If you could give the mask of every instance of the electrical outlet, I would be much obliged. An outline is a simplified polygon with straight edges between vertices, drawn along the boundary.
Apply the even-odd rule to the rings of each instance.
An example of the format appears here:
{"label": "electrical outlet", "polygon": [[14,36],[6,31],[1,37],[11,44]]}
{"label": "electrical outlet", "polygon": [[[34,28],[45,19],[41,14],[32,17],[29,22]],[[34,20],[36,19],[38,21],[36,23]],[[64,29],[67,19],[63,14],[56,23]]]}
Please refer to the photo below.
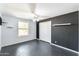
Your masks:
{"label": "electrical outlet", "polygon": [[54,42],[57,43],[57,41]]}

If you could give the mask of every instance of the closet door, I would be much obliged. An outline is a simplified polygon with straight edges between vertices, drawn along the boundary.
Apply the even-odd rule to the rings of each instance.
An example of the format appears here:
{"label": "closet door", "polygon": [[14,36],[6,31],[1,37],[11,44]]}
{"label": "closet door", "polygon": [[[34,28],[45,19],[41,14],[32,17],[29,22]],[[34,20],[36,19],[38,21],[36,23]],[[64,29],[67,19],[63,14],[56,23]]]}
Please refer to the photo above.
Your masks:
{"label": "closet door", "polygon": [[40,22],[39,25],[39,36],[40,40],[46,41],[47,42],[51,42],[51,21],[46,21],[44,22]]}

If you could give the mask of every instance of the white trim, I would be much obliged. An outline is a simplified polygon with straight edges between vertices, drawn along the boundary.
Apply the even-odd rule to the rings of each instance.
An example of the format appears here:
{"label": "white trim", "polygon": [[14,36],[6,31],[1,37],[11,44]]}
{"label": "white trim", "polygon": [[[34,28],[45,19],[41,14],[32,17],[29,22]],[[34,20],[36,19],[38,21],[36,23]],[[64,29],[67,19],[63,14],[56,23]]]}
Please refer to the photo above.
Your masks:
{"label": "white trim", "polygon": [[2,45],[2,47],[10,46],[13,45],[21,43],[26,42],[33,40],[34,40],[36,39],[32,39],[25,41],[17,42],[10,44]]}
{"label": "white trim", "polygon": [[[53,45],[62,49],[63,49],[76,53],[78,53],[79,56],[79,52],[76,51],[65,47],[58,45],[53,43],[47,42],[48,43],[51,45]],[[46,42],[45,40],[44,42]],[[42,39],[42,41],[43,41],[43,40]]]}
{"label": "white trim", "polygon": [[79,52],[76,51],[65,47],[52,43],[50,43],[50,44],[63,49],[76,53],[78,53],[79,55]]}

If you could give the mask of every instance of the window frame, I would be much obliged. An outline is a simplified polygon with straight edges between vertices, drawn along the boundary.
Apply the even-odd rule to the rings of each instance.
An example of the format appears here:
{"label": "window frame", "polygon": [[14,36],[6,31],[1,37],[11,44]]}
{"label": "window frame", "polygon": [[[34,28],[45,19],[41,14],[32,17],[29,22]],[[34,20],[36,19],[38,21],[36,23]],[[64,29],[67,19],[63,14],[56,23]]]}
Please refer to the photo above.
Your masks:
{"label": "window frame", "polygon": [[[18,22],[18,36],[20,37],[24,37],[29,35],[29,23],[28,21],[20,20]],[[27,27],[28,26],[27,28],[19,28],[19,22],[21,22],[28,23]],[[19,30],[22,30],[23,29],[27,31],[28,31],[28,34],[24,35],[19,35]]]}

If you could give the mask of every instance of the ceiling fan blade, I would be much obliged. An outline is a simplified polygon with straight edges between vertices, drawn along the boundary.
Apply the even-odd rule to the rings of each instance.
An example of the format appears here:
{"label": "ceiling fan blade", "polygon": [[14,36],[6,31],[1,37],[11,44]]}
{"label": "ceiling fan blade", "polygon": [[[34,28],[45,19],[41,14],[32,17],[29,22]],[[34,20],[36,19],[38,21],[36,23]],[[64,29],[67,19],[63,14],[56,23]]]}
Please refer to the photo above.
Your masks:
{"label": "ceiling fan blade", "polygon": [[32,13],[37,17],[50,17],[48,16],[42,16],[35,13]]}
{"label": "ceiling fan blade", "polygon": [[30,3],[29,6],[30,8],[30,12],[34,15],[34,19],[43,18],[50,17],[48,16],[42,16],[35,13],[36,8],[36,4],[34,3]]}

